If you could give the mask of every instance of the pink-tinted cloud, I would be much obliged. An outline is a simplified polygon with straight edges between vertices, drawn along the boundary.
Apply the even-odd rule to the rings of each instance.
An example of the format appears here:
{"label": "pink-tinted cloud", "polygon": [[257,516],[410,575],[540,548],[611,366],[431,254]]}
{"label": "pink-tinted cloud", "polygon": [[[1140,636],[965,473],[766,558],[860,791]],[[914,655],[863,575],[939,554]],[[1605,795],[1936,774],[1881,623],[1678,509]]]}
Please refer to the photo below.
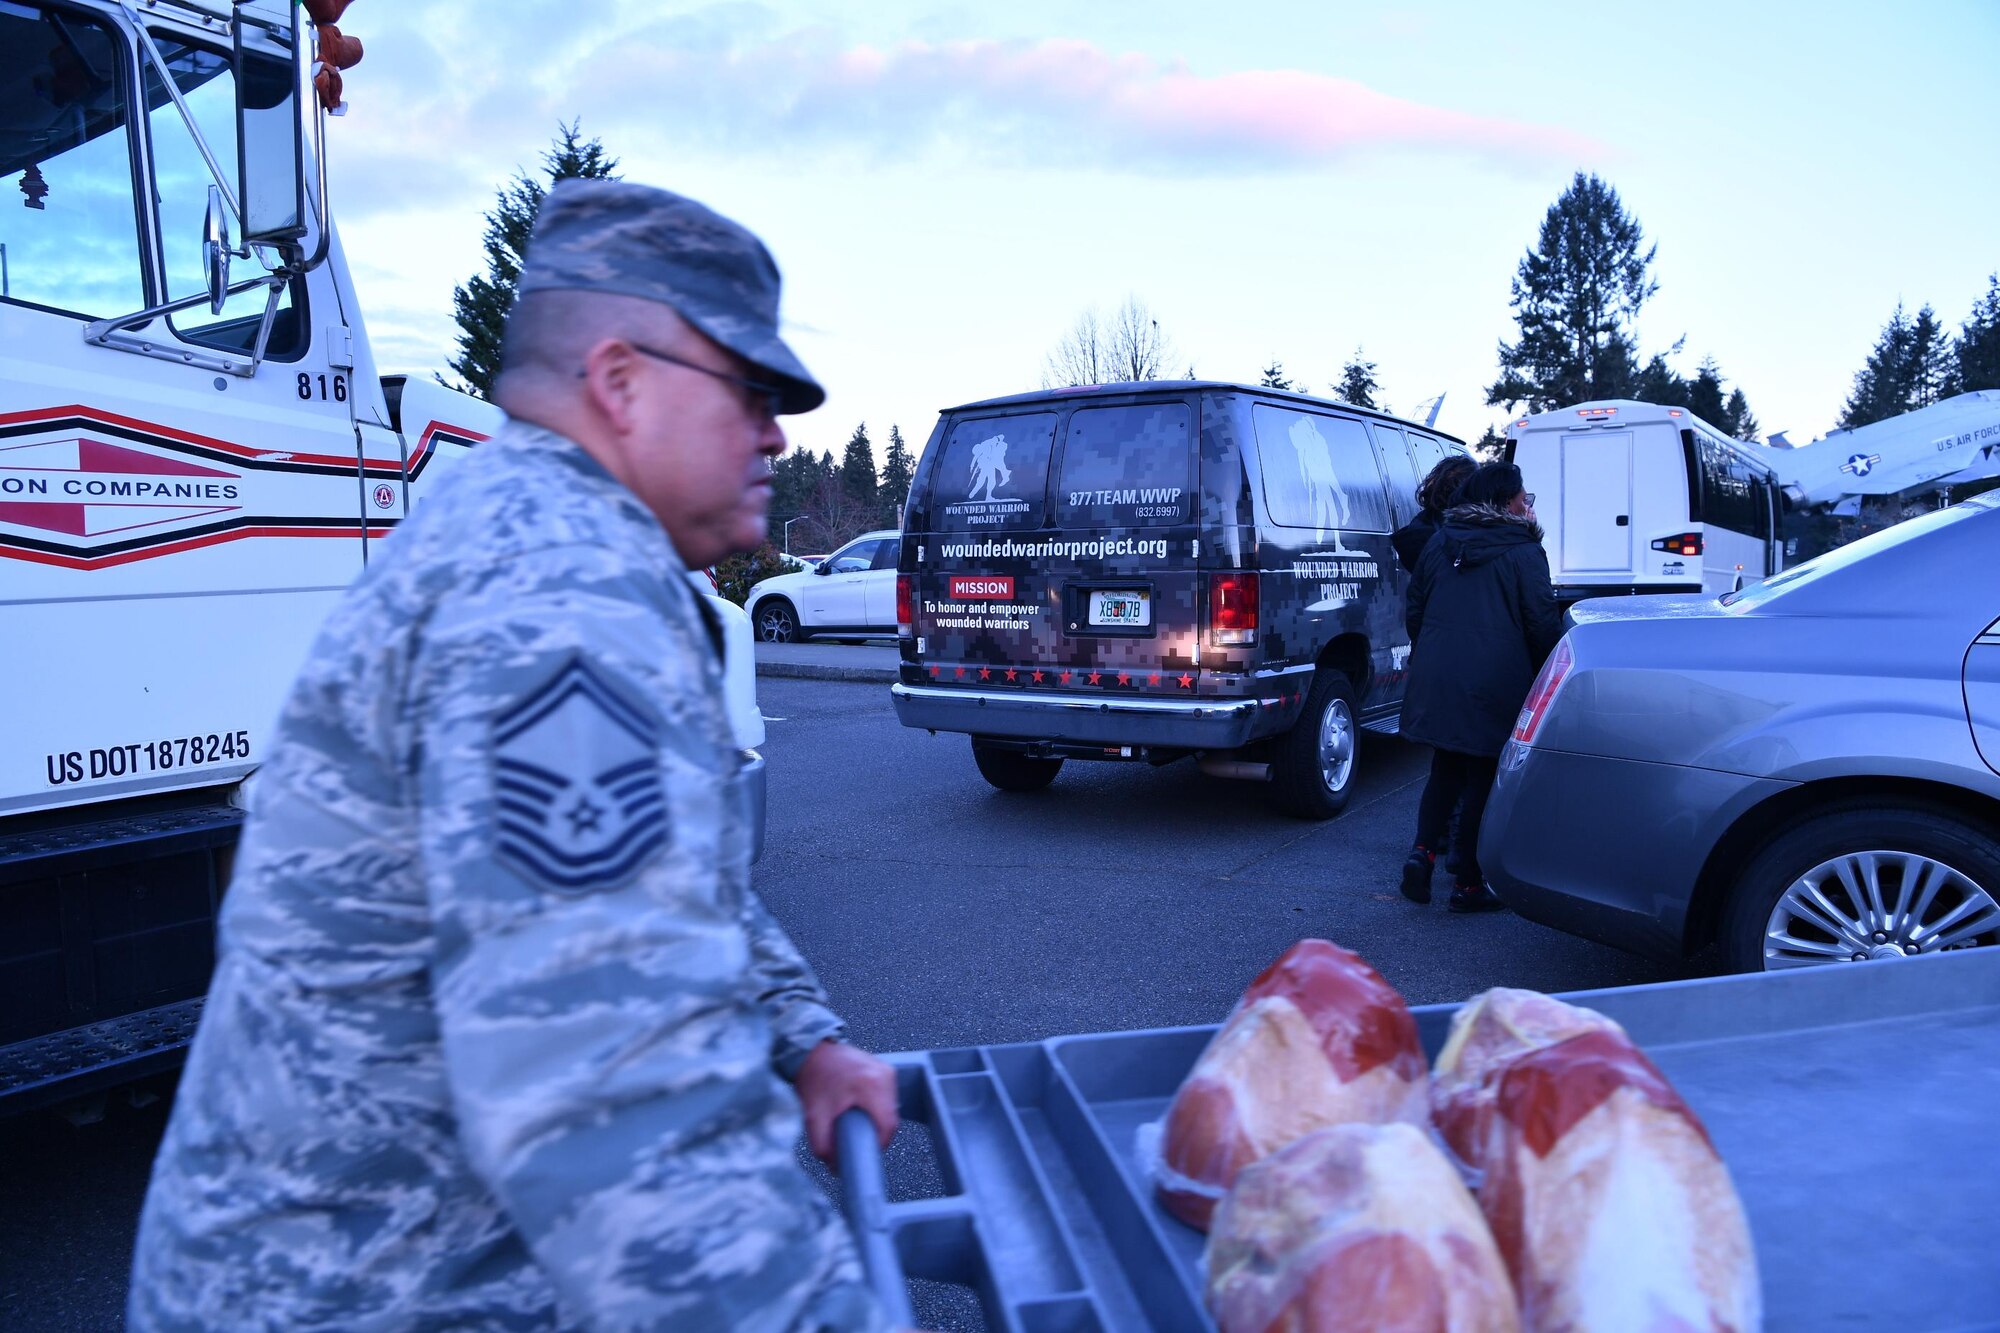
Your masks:
{"label": "pink-tinted cloud", "polygon": [[1080,40],[903,42],[889,47],[843,46],[826,30],[807,30],[718,52],[678,50],[666,32],[629,34],[584,63],[582,72],[601,98],[635,99],[671,118],[681,136],[740,147],[839,147],[895,159],[944,147],[990,159],[1050,161],[1142,169],[1263,170],[1313,166],[1365,150],[1414,150],[1462,153],[1503,160],[1573,163],[1602,157],[1603,145],[1563,129],[1437,107],[1392,96],[1355,81],[1295,68],[1200,74],[1183,63],[1112,52]]}

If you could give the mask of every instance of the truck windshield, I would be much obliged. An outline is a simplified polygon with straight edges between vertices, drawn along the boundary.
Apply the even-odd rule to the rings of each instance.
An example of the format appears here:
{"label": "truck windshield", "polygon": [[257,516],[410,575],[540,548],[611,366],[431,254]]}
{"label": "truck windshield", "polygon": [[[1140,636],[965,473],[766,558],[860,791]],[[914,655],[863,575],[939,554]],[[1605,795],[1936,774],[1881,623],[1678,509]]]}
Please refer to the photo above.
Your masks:
{"label": "truck windshield", "polygon": [[128,313],[146,306],[138,244],[129,109],[122,43],[108,26],[70,12],[0,0],[0,297],[94,319]]}

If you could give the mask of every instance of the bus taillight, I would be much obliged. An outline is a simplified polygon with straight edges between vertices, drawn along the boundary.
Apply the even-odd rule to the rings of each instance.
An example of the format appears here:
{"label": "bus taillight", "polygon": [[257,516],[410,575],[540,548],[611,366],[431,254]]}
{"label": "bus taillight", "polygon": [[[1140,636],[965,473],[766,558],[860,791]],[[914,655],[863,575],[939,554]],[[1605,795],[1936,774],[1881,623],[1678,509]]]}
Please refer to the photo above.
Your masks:
{"label": "bus taillight", "polygon": [[1653,550],[1686,557],[1700,556],[1704,549],[1704,539],[1702,533],[1684,533],[1652,541],[1650,545]]}

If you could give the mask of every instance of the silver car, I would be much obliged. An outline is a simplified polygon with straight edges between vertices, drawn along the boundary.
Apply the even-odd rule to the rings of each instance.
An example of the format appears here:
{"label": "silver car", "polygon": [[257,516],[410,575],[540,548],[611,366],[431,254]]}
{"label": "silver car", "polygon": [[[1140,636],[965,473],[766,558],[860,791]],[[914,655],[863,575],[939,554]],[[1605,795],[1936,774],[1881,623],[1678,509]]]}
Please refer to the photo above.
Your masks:
{"label": "silver car", "polygon": [[1732,595],[1605,598],[1578,603],[1502,757],[1478,849],[1491,884],[1508,905],[1532,920],[1642,954],[1680,959],[1715,942],[1733,970],[1770,970],[2000,944],[2000,491],[1904,522]]}

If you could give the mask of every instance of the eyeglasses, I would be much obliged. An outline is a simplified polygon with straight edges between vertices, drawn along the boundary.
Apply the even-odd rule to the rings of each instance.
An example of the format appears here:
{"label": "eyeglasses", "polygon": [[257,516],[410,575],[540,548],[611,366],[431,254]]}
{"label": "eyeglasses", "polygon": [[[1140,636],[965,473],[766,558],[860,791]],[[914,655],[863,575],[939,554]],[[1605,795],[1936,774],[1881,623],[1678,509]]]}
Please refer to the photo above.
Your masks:
{"label": "eyeglasses", "polygon": [[[628,340],[626,344],[644,355],[727,382],[749,393],[754,404],[760,407],[764,419],[771,420],[780,414],[787,391],[783,387],[718,370]],[[579,371],[579,378],[587,372]]]}
{"label": "eyeglasses", "polygon": [[1532,508],[1536,501],[1536,495],[1532,492],[1523,492],[1524,501],[1527,507]]}

